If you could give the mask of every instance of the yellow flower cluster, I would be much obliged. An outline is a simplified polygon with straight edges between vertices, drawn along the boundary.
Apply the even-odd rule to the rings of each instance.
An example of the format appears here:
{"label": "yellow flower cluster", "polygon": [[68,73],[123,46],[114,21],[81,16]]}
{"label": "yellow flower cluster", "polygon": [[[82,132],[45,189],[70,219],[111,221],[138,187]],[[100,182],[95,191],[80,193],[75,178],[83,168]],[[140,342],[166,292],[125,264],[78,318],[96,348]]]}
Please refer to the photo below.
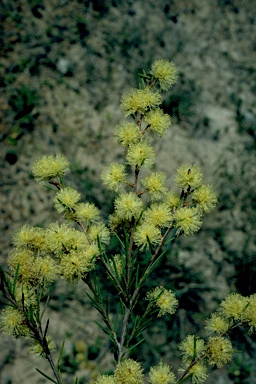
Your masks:
{"label": "yellow flower cluster", "polygon": [[205,350],[206,349],[204,340],[194,335],[188,335],[182,342],[179,346],[179,350],[181,351],[182,359],[185,365],[190,364],[193,359],[200,357]]}
{"label": "yellow flower cluster", "polygon": [[161,108],[157,108],[150,111],[146,113],[145,117],[145,121],[149,126],[151,131],[156,135],[160,137],[170,128],[171,124],[171,119],[169,115],[164,113]]}
{"label": "yellow flower cluster", "polygon": [[117,367],[114,373],[114,383],[117,384],[143,384],[143,377],[144,377],[142,368],[141,367],[140,363],[137,362],[131,359],[127,359],[120,363]]}
{"label": "yellow flower cluster", "polygon": [[149,383],[152,384],[174,384],[176,381],[175,376],[173,372],[171,372],[171,367],[166,364],[162,362],[160,362],[157,366],[153,367],[150,368],[149,375]]}
{"label": "yellow flower cluster", "polygon": [[232,359],[233,354],[233,350],[231,342],[227,339],[223,337],[218,336],[216,337],[210,337],[210,338],[207,344],[207,356],[209,360],[210,365],[216,365],[218,369],[219,368],[221,367]]}
{"label": "yellow flower cluster", "polygon": [[126,220],[130,221],[133,218],[137,219],[140,215],[142,213],[143,207],[143,203],[141,199],[137,197],[134,193],[130,192],[128,193],[124,193],[117,197],[115,201],[114,202],[115,210],[114,215],[118,217],[118,218],[122,220]]}
{"label": "yellow flower cluster", "polygon": [[202,223],[202,218],[201,213],[197,207],[184,207],[178,210],[177,210],[174,216],[175,220],[175,224],[174,224],[177,229],[177,234],[184,233],[184,235],[190,235],[197,232],[201,227]]}
{"label": "yellow flower cluster", "polygon": [[117,191],[121,189],[122,183],[126,182],[125,181],[126,174],[125,170],[125,166],[117,163],[111,163],[109,166],[104,169],[101,175],[101,179],[106,186],[111,190]]}
{"label": "yellow flower cluster", "polygon": [[120,107],[124,112],[126,117],[127,115],[134,114],[137,112],[144,114],[149,110],[153,108],[157,107],[162,103],[162,98],[159,92],[154,92],[149,88],[147,87],[143,89],[133,89],[122,97]]}
{"label": "yellow flower cluster", "polygon": [[63,177],[65,174],[69,169],[69,163],[67,159],[64,155],[52,155],[48,156],[44,156],[35,162],[32,167],[32,173],[35,178],[38,182],[43,182],[48,181],[57,177]]}
{"label": "yellow flower cluster", "polygon": [[142,135],[137,124],[133,122],[126,122],[122,124],[117,126],[115,130],[115,139],[123,146],[129,146],[135,144],[141,140]]}
{"label": "yellow flower cluster", "polygon": [[[37,340],[34,340],[33,344],[30,347],[30,353],[34,355],[39,356],[45,357],[46,356],[42,346]],[[49,350],[51,352],[55,350],[56,350],[56,346],[54,342],[50,336],[46,336],[46,339]]]}
{"label": "yellow flower cluster", "polygon": [[166,179],[166,175],[162,172],[157,172],[155,173],[151,173],[147,176],[141,180],[142,185],[145,187],[150,194],[151,199],[153,200],[161,198],[166,191],[165,183]]}
{"label": "yellow flower cluster", "polygon": [[229,322],[222,316],[219,314],[218,314],[215,313],[211,315],[210,319],[207,320],[206,323],[205,329],[207,333],[211,335],[212,334],[215,332],[219,335],[220,335],[225,332],[226,332],[229,326]]}
{"label": "yellow flower cluster", "polygon": [[151,168],[154,162],[155,157],[155,153],[153,148],[144,141],[145,142],[140,142],[129,147],[127,153],[126,159],[128,164],[134,166],[138,166],[140,169],[143,164],[147,169]]}
{"label": "yellow flower cluster", "polygon": [[58,212],[61,213],[66,211],[66,213],[74,214],[74,210],[81,196],[79,192],[74,189],[70,187],[68,187],[62,189],[56,193],[56,195],[54,199],[55,207]]}
{"label": "yellow flower cluster", "polygon": [[150,245],[160,244],[159,243],[161,239],[161,233],[159,229],[155,225],[150,223],[150,222],[145,221],[142,225],[139,225],[136,229],[134,236],[134,241],[136,245],[142,248],[150,248]]}
{"label": "yellow flower cluster", "polygon": [[147,299],[155,301],[155,305],[159,308],[159,312],[158,317],[168,314],[174,314],[176,310],[178,305],[178,301],[175,296],[174,292],[170,290],[168,290],[162,287],[157,287],[152,291],[148,293],[147,294]]}
{"label": "yellow flower cluster", "polygon": [[165,203],[154,203],[144,212],[143,217],[146,223],[153,225],[160,228],[168,227],[172,221],[173,220],[173,216],[167,204]]}
{"label": "yellow flower cluster", "polygon": [[221,308],[221,312],[226,318],[231,319],[229,318],[236,320],[234,321],[240,320],[243,318],[245,310],[248,304],[248,298],[242,296],[242,295],[235,293],[231,293],[233,294],[228,295],[225,300],[221,302],[220,306]]}
{"label": "yellow flower cluster", "polygon": [[25,322],[25,318],[24,316],[19,310],[12,307],[9,307],[2,310],[0,316],[0,328],[3,332],[4,333],[18,337],[16,338],[23,336],[29,336],[29,329],[26,325]]}
{"label": "yellow flower cluster", "polygon": [[202,185],[202,180],[203,178],[202,173],[198,165],[184,164],[183,164],[177,169],[176,182],[177,186],[183,189],[187,189],[188,187],[193,188],[197,188]]}
{"label": "yellow flower cluster", "polygon": [[116,384],[114,380],[114,376],[108,375],[104,375],[99,377],[98,378],[95,383],[96,384]]}
{"label": "yellow flower cluster", "polygon": [[158,60],[156,60],[153,64],[151,68],[151,73],[155,78],[159,80],[160,86],[162,90],[167,91],[177,80],[177,73],[176,68],[174,64],[168,60],[162,59]]}

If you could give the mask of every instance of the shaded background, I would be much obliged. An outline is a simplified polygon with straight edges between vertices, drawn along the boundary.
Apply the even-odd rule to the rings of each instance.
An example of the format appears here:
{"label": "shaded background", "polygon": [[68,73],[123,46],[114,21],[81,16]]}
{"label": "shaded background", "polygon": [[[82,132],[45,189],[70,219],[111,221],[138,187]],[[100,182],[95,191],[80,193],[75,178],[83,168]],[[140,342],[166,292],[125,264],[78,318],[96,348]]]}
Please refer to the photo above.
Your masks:
{"label": "shaded background", "polygon": [[[144,358],[144,366],[155,364],[161,355],[167,363],[177,366],[176,344],[190,332],[198,332],[203,326],[205,318],[231,290],[247,295],[256,292],[255,243],[256,220],[255,205],[255,165],[256,113],[255,102],[256,78],[255,74],[256,52],[255,28],[256,20],[256,1],[238,0],[156,0],[138,1],[107,0],[103,1],[61,0],[1,0],[0,42],[1,46],[0,77],[1,90],[0,101],[0,174],[1,201],[0,232],[1,262],[5,263],[10,248],[12,233],[25,223],[43,226],[59,218],[52,207],[52,195],[34,182],[29,169],[34,159],[44,154],[64,153],[71,162],[72,173],[68,181],[81,192],[84,199],[95,202],[103,211],[105,218],[110,210],[113,197],[100,183],[99,175],[103,166],[122,157],[122,150],[113,140],[114,127],[124,119],[118,105],[121,95],[136,85],[138,72],[149,67],[155,59],[168,58],[176,64],[179,74],[179,81],[165,96],[164,108],[172,117],[172,128],[163,139],[156,143],[157,169],[166,172],[171,184],[176,169],[183,162],[199,163],[207,182],[212,183],[219,194],[218,210],[206,217],[202,230],[196,236],[179,239],[165,259],[161,276],[156,272],[154,278],[175,290],[180,301],[180,308],[176,317],[167,318],[167,323],[158,320],[145,336],[147,341],[140,353]],[[84,287],[67,287],[60,282],[52,290],[53,299],[50,310],[52,320],[50,330],[60,344],[62,336],[66,335],[66,358],[63,362],[67,383],[76,371],[85,383],[96,375],[99,367],[103,372],[112,368],[107,341],[93,322],[99,317],[91,308],[83,293]],[[2,384],[37,383],[46,382],[34,369],[34,358],[28,356],[26,343],[1,335],[0,380]],[[240,350],[247,350],[224,369],[214,372],[208,383],[255,383],[255,344],[243,332],[237,332],[235,338]],[[49,369],[39,359],[35,364],[42,369]],[[82,337],[87,344],[77,343]],[[76,296],[79,306],[72,300]]]}

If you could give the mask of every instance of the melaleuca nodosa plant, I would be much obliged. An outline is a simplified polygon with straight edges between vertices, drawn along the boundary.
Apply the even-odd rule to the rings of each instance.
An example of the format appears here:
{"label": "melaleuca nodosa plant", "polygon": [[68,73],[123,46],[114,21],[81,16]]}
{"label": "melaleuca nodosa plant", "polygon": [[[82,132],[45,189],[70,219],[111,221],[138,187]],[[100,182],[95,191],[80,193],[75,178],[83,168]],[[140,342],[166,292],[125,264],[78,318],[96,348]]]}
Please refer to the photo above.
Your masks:
{"label": "melaleuca nodosa plant", "polygon": [[[209,366],[221,367],[231,359],[234,353],[229,336],[231,330],[239,326],[248,326],[251,332],[256,326],[256,295],[245,297],[235,293],[228,296],[221,304],[219,310],[208,319],[205,326],[205,340],[195,335],[188,335],[180,345],[181,366],[175,375],[171,366],[161,361],[144,373],[140,362],[129,358],[129,351],[143,341],[143,332],[154,318],[167,315],[174,315],[178,305],[175,293],[167,287],[159,286],[144,294],[142,289],[156,267],[161,271],[161,259],[164,252],[163,247],[182,235],[193,235],[200,229],[205,215],[213,210],[217,202],[217,196],[212,186],[203,183],[203,176],[198,164],[182,164],[177,170],[174,185],[168,185],[165,173],[152,170],[155,160],[155,153],[152,142],[162,137],[171,126],[171,117],[161,109],[162,93],[170,89],[177,79],[177,73],[174,63],[162,59],[154,62],[150,70],[139,75],[141,80],[139,89],[132,89],[123,95],[120,106],[125,118],[115,129],[114,138],[123,148],[125,160],[121,163],[113,162],[103,170],[100,178],[106,187],[116,193],[112,212],[107,223],[102,220],[100,210],[92,202],[82,202],[80,193],[64,183],[65,174],[69,171],[69,160],[62,154],[44,156],[33,163],[32,173],[37,181],[52,190],[55,208],[65,220],[62,224],[55,222],[44,228],[25,225],[13,236],[13,246],[8,259],[9,271],[1,270],[1,292],[8,305],[2,311],[0,317],[1,331],[17,338],[23,337],[31,341],[31,352],[46,358],[52,368],[53,378],[39,371],[53,383],[64,384],[59,364],[63,347],[55,360],[53,356],[56,346],[50,334],[49,320],[42,322],[50,297],[45,301],[52,283],[61,278],[70,283],[81,281],[89,288],[88,298],[102,317],[101,328],[108,336],[111,343],[116,367],[112,375],[100,375],[94,384],[140,384],[148,382],[152,384],[177,384],[189,380],[193,383],[204,383],[207,379]],[[109,313],[111,297],[106,301],[101,293],[102,282],[105,278],[113,287],[112,307],[116,308],[113,314]],[[112,237],[118,238],[118,249],[114,252],[107,249]],[[137,308],[143,299],[145,303],[145,312],[138,315]],[[105,270],[105,274],[97,273],[99,264]],[[44,297],[44,305],[40,304]]]}

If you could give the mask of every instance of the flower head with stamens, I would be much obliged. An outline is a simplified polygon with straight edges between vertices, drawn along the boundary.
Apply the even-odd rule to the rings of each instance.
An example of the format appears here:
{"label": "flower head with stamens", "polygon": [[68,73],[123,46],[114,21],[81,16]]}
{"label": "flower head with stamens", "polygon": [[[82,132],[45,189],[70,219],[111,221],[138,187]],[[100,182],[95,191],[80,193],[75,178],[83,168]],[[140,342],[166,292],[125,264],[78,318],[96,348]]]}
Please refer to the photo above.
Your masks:
{"label": "flower head with stamens", "polygon": [[159,59],[154,62],[151,68],[151,73],[153,76],[159,80],[160,86],[163,91],[167,91],[177,80],[177,72],[176,68],[174,64],[168,60],[164,59]]}
{"label": "flower head with stamens", "polygon": [[32,167],[32,173],[36,180],[36,181],[41,182],[49,181],[50,180],[57,177],[63,177],[65,174],[69,169],[69,163],[67,159],[64,155],[50,155],[48,156],[44,156],[35,162]]}
{"label": "flower head with stamens", "polygon": [[154,149],[150,146],[144,141],[133,145],[131,145],[128,149],[126,160],[129,165],[138,166],[139,169],[143,164],[147,169],[151,168],[154,162],[155,156]]}

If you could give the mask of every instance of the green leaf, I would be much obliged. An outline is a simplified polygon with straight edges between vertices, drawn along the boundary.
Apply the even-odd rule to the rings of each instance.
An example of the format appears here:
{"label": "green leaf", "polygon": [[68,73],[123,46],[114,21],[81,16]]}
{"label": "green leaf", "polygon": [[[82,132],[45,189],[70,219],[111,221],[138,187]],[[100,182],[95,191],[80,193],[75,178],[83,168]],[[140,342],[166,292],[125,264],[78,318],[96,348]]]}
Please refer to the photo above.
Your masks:
{"label": "green leaf", "polygon": [[193,374],[191,373],[189,374],[179,381],[178,380],[177,384],[180,384],[186,381],[191,378]]}
{"label": "green leaf", "polygon": [[37,368],[35,369],[43,376],[52,382],[56,384],[58,384],[57,381],[54,380],[46,374],[39,369]]}
{"label": "green leaf", "polygon": [[115,344],[115,342],[114,338],[112,334],[108,329],[104,328],[101,324],[96,321],[95,322],[103,332],[107,334],[111,341]]}
{"label": "green leaf", "polygon": [[14,297],[15,294],[15,290],[18,278],[19,271],[20,265],[19,263],[18,263],[15,273],[14,279],[12,287],[12,291],[11,292]]}
{"label": "green leaf", "polygon": [[61,359],[63,354],[65,343],[65,339],[63,339],[62,345],[60,351],[57,363],[57,366],[59,366],[60,362]]}

